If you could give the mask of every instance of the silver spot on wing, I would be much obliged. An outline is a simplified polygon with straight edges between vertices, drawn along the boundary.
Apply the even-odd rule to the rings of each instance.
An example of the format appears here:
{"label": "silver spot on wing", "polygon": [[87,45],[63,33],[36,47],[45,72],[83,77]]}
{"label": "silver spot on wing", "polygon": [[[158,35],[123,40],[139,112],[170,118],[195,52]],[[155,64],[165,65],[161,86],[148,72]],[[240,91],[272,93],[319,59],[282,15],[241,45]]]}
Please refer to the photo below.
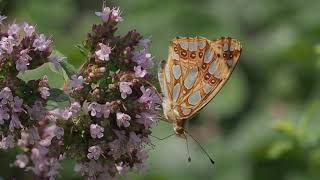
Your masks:
{"label": "silver spot on wing", "polygon": [[198,47],[198,42],[194,41],[195,42],[189,42],[189,50],[192,51],[197,51]]}
{"label": "silver spot on wing", "polygon": [[211,49],[207,49],[204,56],[204,63],[208,63],[212,60],[214,53]]}
{"label": "silver spot on wing", "polygon": [[186,78],[184,82],[184,86],[188,89],[192,89],[191,88],[196,80],[198,75],[198,68],[195,68],[191,70],[191,71]]}
{"label": "silver spot on wing", "polygon": [[181,87],[179,83],[178,83],[174,86],[172,94],[173,93],[172,95],[174,103],[175,102],[176,102],[179,96]]}
{"label": "silver spot on wing", "polygon": [[188,100],[189,104],[193,105],[197,105],[201,100],[200,90],[199,92],[199,90],[191,94],[188,98]]}
{"label": "silver spot on wing", "polygon": [[214,88],[210,85],[206,83],[205,84],[203,88],[204,92],[207,94]]}
{"label": "silver spot on wing", "polygon": [[225,51],[228,51],[229,46],[226,42],[223,47],[224,52]]}
{"label": "silver spot on wing", "polygon": [[199,42],[198,43],[198,48],[201,49],[205,48],[206,44],[206,41],[201,41]]}
{"label": "silver spot on wing", "polygon": [[173,65],[173,74],[176,80],[178,80],[180,78],[181,74],[181,69],[180,65]]}
{"label": "silver spot on wing", "polygon": [[182,49],[187,50],[188,50],[188,42],[184,41],[180,42],[179,43]]}
{"label": "silver spot on wing", "polygon": [[210,74],[214,74],[215,73],[217,69],[217,65],[214,63],[212,63],[209,68],[209,72]]}
{"label": "silver spot on wing", "polygon": [[187,106],[184,104],[181,106],[182,113],[185,115],[189,115],[191,113],[191,109],[185,107]]}

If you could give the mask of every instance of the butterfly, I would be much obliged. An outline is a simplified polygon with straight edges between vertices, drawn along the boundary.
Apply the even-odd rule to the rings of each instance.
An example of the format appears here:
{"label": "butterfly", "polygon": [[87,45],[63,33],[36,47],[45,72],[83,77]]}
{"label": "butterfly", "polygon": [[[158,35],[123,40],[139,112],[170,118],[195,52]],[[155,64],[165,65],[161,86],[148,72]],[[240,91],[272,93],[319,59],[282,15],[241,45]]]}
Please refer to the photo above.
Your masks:
{"label": "butterfly", "polygon": [[161,61],[158,77],[163,95],[162,105],[165,118],[165,121],[173,123],[175,135],[176,134],[181,137],[186,138],[185,122],[196,114],[214,98],[224,85],[232,73],[240,57],[242,48],[240,42],[229,37],[222,37],[216,40],[212,41],[202,37],[196,37],[192,38],[188,37],[176,38],[172,40],[169,46],[169,55],[167,61]]}

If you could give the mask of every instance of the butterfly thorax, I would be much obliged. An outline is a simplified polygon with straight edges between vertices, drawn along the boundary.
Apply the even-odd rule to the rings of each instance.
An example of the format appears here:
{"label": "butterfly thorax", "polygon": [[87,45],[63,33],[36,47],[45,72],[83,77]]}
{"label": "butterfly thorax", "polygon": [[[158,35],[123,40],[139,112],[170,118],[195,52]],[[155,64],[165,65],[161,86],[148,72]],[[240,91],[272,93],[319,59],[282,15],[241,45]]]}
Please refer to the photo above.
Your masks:
{"label": "butterfly thorax", "polygon": [[[173,104],[169,106],[163,105],[164,109],[164,111],[165,117],[168,121],[173,123],[174,128],[173,128],[175,133],[180,137],[185,138],[185,130],[184,126],[185,126],[186,119],[179,119],[179,112],[176,111],[175,104]],[[163,103],[166,104],[165,100]]]}

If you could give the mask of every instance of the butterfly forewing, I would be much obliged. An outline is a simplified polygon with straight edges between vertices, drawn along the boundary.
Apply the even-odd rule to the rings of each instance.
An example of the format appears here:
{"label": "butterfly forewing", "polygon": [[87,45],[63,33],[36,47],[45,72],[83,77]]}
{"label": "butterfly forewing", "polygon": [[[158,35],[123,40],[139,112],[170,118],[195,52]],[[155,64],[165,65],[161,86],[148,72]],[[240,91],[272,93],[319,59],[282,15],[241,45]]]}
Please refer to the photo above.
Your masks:
{"label": "butterfly forewing", "polygon": [[159,74],[159,78],[165,101],[163,104],[164,108],[164,113],[166,113],[166,109],[172,109],[176,115],[175,119],[187,119],[196,113],[210,101],[219,91],[225,83],[231,74],[239,58],[241,51],[241,46],[239,42],[230,38],[221,38],[214,41],[210,41],[205,38],[197,37],[195,38],[177,38],[172,41],[169,47],[169,56],[167,62],[163,64]]}

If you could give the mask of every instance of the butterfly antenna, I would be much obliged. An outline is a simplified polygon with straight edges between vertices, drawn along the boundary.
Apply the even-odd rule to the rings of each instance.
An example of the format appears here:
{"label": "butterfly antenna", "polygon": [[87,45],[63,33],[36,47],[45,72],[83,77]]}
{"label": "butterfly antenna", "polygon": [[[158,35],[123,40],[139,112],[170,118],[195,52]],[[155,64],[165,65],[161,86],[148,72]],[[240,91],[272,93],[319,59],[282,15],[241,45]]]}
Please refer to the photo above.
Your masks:
{"label": "butterfly antenna", "polygon": [[187,154],[188,156],[188,162],[191,162],[191,158],[189,148],[188,138],[186,138]]}
{"label": "butterfly antenna", "polygon": [[175,135],[175,133],[171,134],[163,138],[160,138],[156,136],[150,134],[150,136],[156,139],[162,141],[160,140],[164,140],[171,137]]}
{"label": "butterfly antenna", "polygon": [[190,134],[185,130],[186,134],[187,134],[196,142],[203,152],[204,154],[205,152],[205,154],[209,159],[212,164],[214,164],[215,163],[213,159],[212,157],[211,159],[211,157],[208,153],[199,142],[197,139],[196,139]]}

